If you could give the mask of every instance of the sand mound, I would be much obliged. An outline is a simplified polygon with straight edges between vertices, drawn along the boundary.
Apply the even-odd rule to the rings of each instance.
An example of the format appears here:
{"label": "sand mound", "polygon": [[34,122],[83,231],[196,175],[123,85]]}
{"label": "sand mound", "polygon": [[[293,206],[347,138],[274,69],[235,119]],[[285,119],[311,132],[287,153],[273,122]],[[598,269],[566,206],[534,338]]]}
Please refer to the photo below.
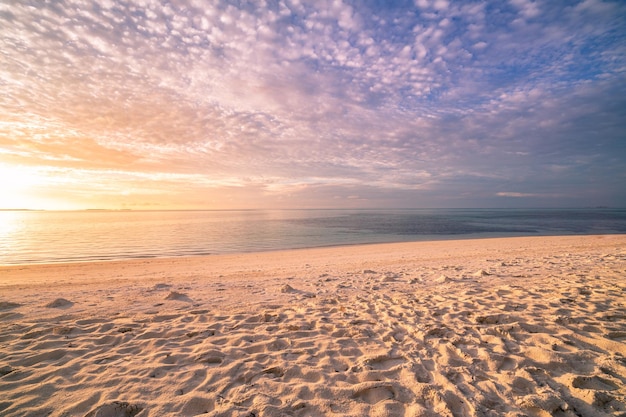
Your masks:
{"label": "sand mound", "polygon": [[47,304],[46,305],[47,308],[67,308],[71,307],[75,304],[74,303],[66,299],[62,298],[58,298],[53,301]]}
{"label": "sand mound", "polygon": [[158,283],[153,286],[153,290],[157,291],[160,290],[164,290],[168,289],[172,287],[172,285],[163,283]]}
{"label": "sand mound", "polygon": [[282,286],[280,291],[283,293],[293,293],[297,291],[291,286],[287,284],[283,285],[285,286]]}
{"label": "sand mound", "polygon": [[167,300],[173,300],[190,302],[191,300],[187,294],[181,293],[175,291],[171,291],[165,298]]}

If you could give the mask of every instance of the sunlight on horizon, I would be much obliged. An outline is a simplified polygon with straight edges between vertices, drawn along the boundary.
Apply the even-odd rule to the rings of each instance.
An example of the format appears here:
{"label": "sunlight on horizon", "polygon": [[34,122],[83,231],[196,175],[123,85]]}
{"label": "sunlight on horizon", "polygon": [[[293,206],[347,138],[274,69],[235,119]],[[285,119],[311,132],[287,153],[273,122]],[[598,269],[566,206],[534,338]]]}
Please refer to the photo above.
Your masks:
{"label": "sunlight on horizon", "polygon": [[49,177],[40,169],[17,165],[11,165],[4,163],[0,163],[0,181],[3,185],[2,193],[0,195],[0,209],[8,210],[17,209],[52,210],[61,210],[75,208],[70,203],[52,198],[48,198],[40,196],[40,190],[45,189],[50,182]]}
{"label": "sunlight on horizon", "polygon": [[[174,195],[178,187],[193,187],[197,190],[203,190],[202,195],[207,196],[211,195],[202,181],[205,177],[194,175],[176,175],[164,173],[137,173],[130,171],[87,169],[74,169],[51,167],[34,167],[0,162],[0,182],[2,189],[0,196],[0,210],[41,210],[54,211],[99,209],[108,210],[134,209],[139,210],[161,210],[211,208],[216,208],[215,201],[206,199],[200,204],[185,199],[177,200],[164,193],[164,188]],[[223,184],[214,181],[214,186]],[[233,186],[227,183],[223,187]]]}

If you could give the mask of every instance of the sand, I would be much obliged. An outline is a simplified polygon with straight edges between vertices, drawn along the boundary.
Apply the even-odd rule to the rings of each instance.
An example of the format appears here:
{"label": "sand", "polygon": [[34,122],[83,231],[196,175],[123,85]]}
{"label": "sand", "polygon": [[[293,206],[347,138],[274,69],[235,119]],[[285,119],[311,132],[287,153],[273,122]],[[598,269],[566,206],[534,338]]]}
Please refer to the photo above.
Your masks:
{"label": "sand", "polygon": [[375,245],[186,258],[0,267],[0,415],[8,416],[336,416],[626,416],[626,235],[465,240]]}

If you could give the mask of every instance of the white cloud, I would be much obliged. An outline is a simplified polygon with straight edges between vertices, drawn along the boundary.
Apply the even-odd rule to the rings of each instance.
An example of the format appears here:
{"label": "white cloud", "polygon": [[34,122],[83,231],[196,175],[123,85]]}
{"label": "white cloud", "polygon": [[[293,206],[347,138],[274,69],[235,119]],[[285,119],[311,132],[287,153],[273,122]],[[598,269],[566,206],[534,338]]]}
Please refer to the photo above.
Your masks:
{"label": "white cloud", "polygon": [[500,197],[524,198],[531,197],[535,197],[539,195],[532,193],[509,192],[499,192],[495,194]]}
{"label": "white cloud", "polygon": [[540,13],[539,5],[537,0],[509,0],[515,7],[519,9],[521,14],[526,18],[533,18],[539,15]]}
{"label": "white cloud", "polygon": [[577,12],[584,11],[588,11],[592,13],[599,13],[597,14],[608,13],[617,11],[615,5],[618,3],[609,1],[595,0],[584,0],[576,5],[575,8]]}
{"label": "white cloud", "polygon": [[448,0],[435,0],[433,4],[433,8],[440,11],[447,10],[450,4]]}
{"label": "white cloud", "polygon": [[485,49],[488,45],[486,42],[482,41],[481,41],[474,44],[473,45],[473,49],[480,51],[481,50]]}

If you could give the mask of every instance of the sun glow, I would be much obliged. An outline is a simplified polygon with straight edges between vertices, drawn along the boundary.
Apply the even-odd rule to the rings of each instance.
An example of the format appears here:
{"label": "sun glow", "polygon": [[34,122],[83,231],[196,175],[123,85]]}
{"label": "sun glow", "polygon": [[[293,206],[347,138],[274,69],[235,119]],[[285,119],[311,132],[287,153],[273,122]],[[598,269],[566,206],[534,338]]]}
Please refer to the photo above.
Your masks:
{"label": "sun glow", "polygon": [[53,208],[50,201],[45,198],[38,196],[38,191],[44,188],[48,182],[44,173],[39,169],[25,166],[9,165],[0,163],[0,184],[2,184],[2,189],[0,195],[0,209],[49,209]]}

